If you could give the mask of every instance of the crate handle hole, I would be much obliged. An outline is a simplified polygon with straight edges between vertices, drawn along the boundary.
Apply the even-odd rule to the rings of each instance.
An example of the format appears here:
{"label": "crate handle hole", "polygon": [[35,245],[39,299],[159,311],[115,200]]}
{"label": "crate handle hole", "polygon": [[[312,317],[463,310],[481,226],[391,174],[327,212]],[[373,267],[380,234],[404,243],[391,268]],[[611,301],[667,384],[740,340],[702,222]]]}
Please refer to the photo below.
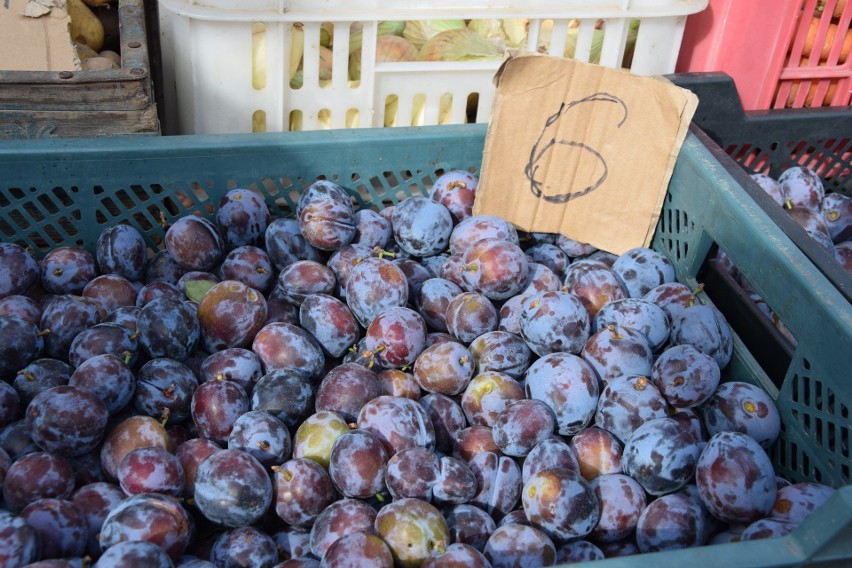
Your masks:
{"label": "crate handle hole", "polygon": [[267,127],[266,112],[261,109],[257,109],[252,114],[252,133],[263,132],[267,132]]}

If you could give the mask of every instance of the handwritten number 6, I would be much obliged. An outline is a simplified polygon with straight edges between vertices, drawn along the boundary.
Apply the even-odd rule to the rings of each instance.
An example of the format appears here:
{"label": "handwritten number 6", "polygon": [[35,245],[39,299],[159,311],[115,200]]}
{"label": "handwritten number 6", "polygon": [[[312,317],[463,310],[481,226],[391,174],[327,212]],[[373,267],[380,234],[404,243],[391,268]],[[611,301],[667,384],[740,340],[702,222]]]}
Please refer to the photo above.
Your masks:
{"label": "handwritten number 6", "polygon": [[[557,140],[552,133],[552,128],[563,116],[566,112],[581,104],[601,102],[611,103],[621,105],[624,115],[616,126],[620,128],[626,120],[628,115],[628,109],[623,100],[616,96],[605,92],[599,92],[566,104],[562,103],[558,111],[547,119],[542,131],[530,153],[530,158],[525,168],[524,174],[530,182],[530,189],[534,196],[549,202],[559,204],[567,202],[571,199],[583,196],[593,191],[603,184],[608,175],[608,166],[600,152],[582,142],[570,140]],[[595,182],[578,191],[552,195],[544,195],[542,191],[542,182],[536,176],[540,167],[538,163],[548,152],[553,150],[558,145],[576,147],[584,150],[596,158],[603,168],[603,172]]]}

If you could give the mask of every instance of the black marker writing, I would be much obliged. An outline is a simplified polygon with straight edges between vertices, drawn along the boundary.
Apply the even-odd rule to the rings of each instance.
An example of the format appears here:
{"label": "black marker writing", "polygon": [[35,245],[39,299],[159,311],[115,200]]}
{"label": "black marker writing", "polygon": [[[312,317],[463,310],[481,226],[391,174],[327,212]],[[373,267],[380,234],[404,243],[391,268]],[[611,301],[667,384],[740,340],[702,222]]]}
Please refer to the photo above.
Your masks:
{"label": "black marker writing", "polygon": [[[571,199],[583,196],[595,190],[606,180],[608,173],[608,167],[605,159],[598,151],[582,142],[571,140],[557,140],[553,133],[553,127],[563,116],[566,112],[579,105],[585,103],[605,102],[618,104],[622,107],[624,115],[617,125],[620,129],[628,117],[628,109],[623,100],[616,96],[608,93],[600,92],[569,103],[562,103],[558,111],[547,119],[541,133],[531,151],[529,161],[526,166],[524,172],[530,183],[530,189],[534,196],[552,203],[566,203]],[[539,162],[548,152],[553,150],[558,145],[576,147],[584,150],[596,158],[603,168],[603,172],[595,182],[582,189],[554,195],[544,195],[542,189],[543,182],[535,177],[540,169]]]}

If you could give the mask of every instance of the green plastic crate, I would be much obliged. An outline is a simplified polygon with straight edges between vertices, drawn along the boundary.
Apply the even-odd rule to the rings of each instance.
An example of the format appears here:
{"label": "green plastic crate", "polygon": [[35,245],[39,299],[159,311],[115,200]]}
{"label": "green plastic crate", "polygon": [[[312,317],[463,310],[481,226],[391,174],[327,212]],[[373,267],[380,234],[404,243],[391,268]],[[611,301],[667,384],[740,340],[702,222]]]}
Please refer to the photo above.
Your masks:
{"label": "green plastic crate", "polygon": [[[423,194],[443,171],[460,168],[477,172],[481,165],[485,125],[450,126],[242,135],[165,137],[154,139],[95,139],[0,142],[0,239],[31,247],[40,255],[58,245],[81,245],[92,250],[102,228],[122,221],[141,229],[154,249],[163,241],[163,225],[191,212],[211,216],[220,197],[231,187],[248,187],[263,193],[275,214],[290,215],[302,190],[318,178],[330,179],[353,189],[361,206],[385,207],[413,194]],[[674,262],[680,281],[696,287],[702,267],[715,244],[721,245],[799,340],[781,386],[774,385],[735,332],[735,356],[725,375],[728,379],[746,380],[761,386],[775,399],[783,420],[782,436],[770,451],[778,474],[794,481],[813,480],[840,488],[838,494],[791,535],[780,539],[718,545],[602,561],[601,566],[675,566],[723,564],[728,567],[794,566],[819,564],[852,565],[852,489],[850,485],[849,416],[852,394],[852,306],[763,211],[719,161],[721,151],[700,130],[690,131],[675,168],[653,244]]]}

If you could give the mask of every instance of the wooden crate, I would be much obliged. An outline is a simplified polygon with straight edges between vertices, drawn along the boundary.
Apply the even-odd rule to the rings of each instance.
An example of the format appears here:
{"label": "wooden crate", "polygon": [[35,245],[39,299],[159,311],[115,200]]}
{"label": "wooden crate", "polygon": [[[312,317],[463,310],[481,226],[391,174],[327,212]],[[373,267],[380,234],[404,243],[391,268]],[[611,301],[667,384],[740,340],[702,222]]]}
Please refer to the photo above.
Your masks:
{"label": "wooden crate", "polygon": [[0,139],[23,139],[53,137],[85,137],[142,134],[156,135],[161,133],[154,93],[146,32],[144,0],[119,0],[118,9],[122,63],[120,69],[100,71],[0,71]]}

